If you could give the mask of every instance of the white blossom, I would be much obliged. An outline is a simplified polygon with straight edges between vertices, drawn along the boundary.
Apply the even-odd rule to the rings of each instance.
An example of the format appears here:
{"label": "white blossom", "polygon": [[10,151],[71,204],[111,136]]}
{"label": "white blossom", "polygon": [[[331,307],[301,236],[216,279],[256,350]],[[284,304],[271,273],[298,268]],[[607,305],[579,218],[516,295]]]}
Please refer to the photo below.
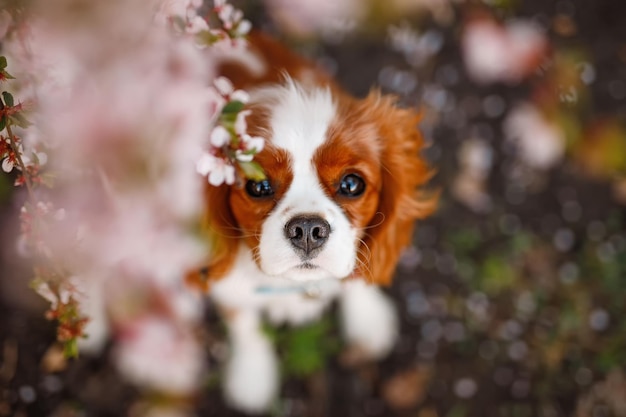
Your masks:
{"label": "white blossom", "polygon": [[2,167],[3,171],[9,173],[13,170],[14,166],[14,162],[8,157],[7,157],[3,160],[2,165]]}
{"label": "white blossom", "polygon": [[220,148],[230,142],[231,136],[229,132],[222,126],[216,126],[211,133],[210,137],[210,141],[211,145],[217,148]]}
{"label": "white blossom", "polygon": [[241,102],[245,104],[246,103],[250,100],[250,96],[246,91],[242,90],[235,90],[230,95],[230,99],[233,101],[237,101]]}
{"label": "white blossom", "polygon": [[263,150],[265,141],[264,138],[260,137],[253,137],[247,134],[242,136],[245,146],[245,148],[249,151],[254,151],[255,154],[260,152]]}

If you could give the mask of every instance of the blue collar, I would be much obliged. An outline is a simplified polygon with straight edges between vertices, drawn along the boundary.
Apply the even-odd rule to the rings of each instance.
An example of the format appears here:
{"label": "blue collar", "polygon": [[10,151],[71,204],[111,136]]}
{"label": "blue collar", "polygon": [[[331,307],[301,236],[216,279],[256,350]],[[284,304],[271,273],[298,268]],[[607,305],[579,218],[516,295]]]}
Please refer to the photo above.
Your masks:
{"label": "blue collar", "polygon": [[308,297],[314,298],[318,298],[322,294],[322,290],[318,282],[314,282],[312,283],[304,283],[299,285],[287,286],[260,285],[255,288],[255,293],[265,295],[279,295],[298,294],[302,294]]}

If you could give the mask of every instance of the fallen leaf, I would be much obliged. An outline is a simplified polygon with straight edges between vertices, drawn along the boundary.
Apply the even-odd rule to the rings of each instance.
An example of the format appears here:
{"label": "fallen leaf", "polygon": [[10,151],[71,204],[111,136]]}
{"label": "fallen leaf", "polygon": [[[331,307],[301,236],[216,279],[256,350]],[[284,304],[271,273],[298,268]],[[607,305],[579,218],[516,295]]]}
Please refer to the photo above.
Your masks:
{"label": "fallen leaf", "polygon": [[64,353],[64,349],[61,344],[55,343],[49,347],[43,356],[41,362],[41,367],[43,371],[48,373],[59,372],[65,370],[67,366],[67,359]]}
{"label": "fallen leaf", "polygon": [[425,398],[432,373],[430,367],[422,366],[415,366],[407,370],[399,372],[383,383],[383,397],[389,406],[394,409],[401,410],[412,408],[418,405]]}

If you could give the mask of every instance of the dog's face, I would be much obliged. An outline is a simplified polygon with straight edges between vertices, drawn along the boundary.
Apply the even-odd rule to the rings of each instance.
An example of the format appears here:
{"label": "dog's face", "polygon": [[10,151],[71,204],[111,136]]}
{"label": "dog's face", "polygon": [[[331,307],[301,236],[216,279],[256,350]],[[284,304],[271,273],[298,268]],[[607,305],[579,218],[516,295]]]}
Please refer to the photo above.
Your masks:
{"label": "dog's face", "polygon": [[270,275],[287,277],[298,281],[328,278],[343,278],[351,274],[357,263],[357,255],[365,229],[375,215],[379,203],[381,186],[380,169],[381,164],[376,131],[357,119],[348,126],[338,116],[338,106],[328,89],[316,89],[306,92],[292,84],[283,88],[260,91],[254,99],[265,107],[256,110],[266,118],[257,118],[253,128],[266,138],[267,146],[257,159],[268,178],[259,182],[248,181],[244,187],[232,189],[230,196],[230,208],[249,246],[253,249],[257,263],[263,272]]}
{"label": "dog's face", "polygon": [[208,192],[209,224],[217,238],[211,271],[217,276],[226,272],[235,252],[235,245],[243,242],[251,248],[258,266],[265,274],[302,281],[332,278],[341,279],[356,273],[380,284],[389,281],[401,249],[410,239],[414,220],[429,213],[432,203],[419,198],[417,188],[428,179],[427,168],[418,155],[422,142],[417,130],[417,116],[409,111],[395,108],[392,101],[373,94],[361,102],[341,94],[335,96],[329,88],[304,88],[290,81],[284,85],[265,88],[253,94],[252,113],[248,118],[249,133],[266,138],[266,147],[256,158],[268,178],[262,181],[251,181],[235,186],[211,187]]}

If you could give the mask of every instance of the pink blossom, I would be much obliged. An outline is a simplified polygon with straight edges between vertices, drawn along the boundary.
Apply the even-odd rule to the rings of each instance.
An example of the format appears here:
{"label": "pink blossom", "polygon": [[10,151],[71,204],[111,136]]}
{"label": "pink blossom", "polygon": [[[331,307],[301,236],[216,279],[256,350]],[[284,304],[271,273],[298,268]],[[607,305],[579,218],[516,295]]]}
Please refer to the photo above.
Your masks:
{"label": "pink blossom", "polygon": [[53,292],[48,283],[44,282],[40,282],[35,284],[34,289],[41,297],[48,301],[53,309],[57,307],[59,303],[59,300],[55,292]]}
{"label": "pink blossom", "polygon": [[[206,249],[188,225],[197,222],[202,206],[202,181],[194,165],[206,146],[220,107],[210,84],[214,72],[205,53],[195,46],[193,38],[173,33],[167,25],[153,23],[153,7],[156,3],[143,1],[86,2],[80,21],[74,20],[71,0],[35,1],[36,18],[31,19],[20,37],[6,43],[16,74],[32,74],[14,92],[37,102],[33,127],[15,131],[23,137],[22,159],[29,166],[41,167],[45,162],[56,176],[57,187],[50,193],[54,205],[38,204],[32,214],[46,220],[45,227],[37,230],[36,255],[51,260],[68,269],[80,285],[69,285],[68,277],[54,294],[47,282],[40,286],[40,292],[54,304],[70,296],[77,300],[82,314],[90,317],[85,329],[88,337],[80,342],[81,349],[97,352],[110,337],[118,345],[120,371],[128,370],[129,380],[178,393],[194,390],[202,369],[202,358],[191,329],[201,317],[201,304],[184,289],[184,275],[203,261]],[[145,303],[131,305],[138,310],[146,326],[137,324],[137,310],[121,310],[120,294],[144,294]],[[169,6],[182,8],[185,17],[194,24],[197,0]],[[145,372],[146,363],[138,360],[145,354],[161,357],[154,372]],[[64,207],[64,216],[56,216],[56,207]]]}
{"label": "pink blossom", "polygon": [[[210,30],[207,21],[197,14],[197,9],[202,6],[202,0],[164,0],[161,3],[155,17],[156,22],[165,25],[173,23],[172,18],[177,18],[182,20],[183,27],[176,27],[176,29],[190,35],[196,35],[199,33]],[[200,43],[199,46],[207,46]]]}
{"label": "pink blossom", "polygon": [[[10,71],[24,76],[21,83],[11,87],[17,98],[35,103],[31,127],[14,131],[21,139],[19,153],[27,168],[39,169],[44,165],[55,177],[55,187],[50,192],[51,202],[41,202],[24,211],[24,228],[33,236],[26,240],[33,255],[62,266],[69,274],[56,286],[44,281],[38,291],[53,304],[75,299],[82,315],[90,318],[84,330],[88,337],[78,342],[83,351],[98,353],[107,340],[113,341],[117,368],[132,382],[154,389],[185,395],[196,389],[203,369],[203,355],[193,332],[202,315],[201,297],[185,286],[184,275],[205,260],[207,249],[189,225],[198,223],[203,204],[201,172],[211,184],[234,183],[237,161],[248,161],[263,148],[263,139],[246,134],[245,112],[234,121],[221,119],[223,106],[230,101],[248,102],[249,96],[225,79],[218,79],[213,86],[214,68],[209,50],[240,48],[246,41],[232,38],[250,30],[240,11],[218,0],[220,18],[233,30],[227,34],[222,29],[211,29],[197,13],[202,0],[82,2],[79,20],[75,12],[76,0],[35,0],[33,13],[18,36],[4,43],[11,65]],[[209,49],[197,48],[195,34],[204,30],[216,31],[222,40]],[[2,154],[2,169],[14,168],[15,161]],[[185,27],[171,30],[181,18]],[[40,219],[43,226],[36,230],[32,225]]]}
{"label": "pink blossom", "polygon": [[199,16],[195,16],[191,17],[188,17],[188,21],[186,27],[187,32],[192,34],[196,34],[203,31],[208,31],[209,27],[205,19]]}
{"label": "pink blossom", "polygon": [[4,39],[13,21],[13,19],[10,13],[6,10],[2,10],[1,12],[0,10],[0,40]]}
{"label": "pink blossom", "polygon": [[452,185],[452,192],[455,198],[476,212],[482,213],[487,212],[492,208],[492,201],[490,196],[487,192],[487,180],[492,166],[493,156],[493,151],[486,141],[478,139],[468,139],[463,142],[458,153],[460,170]]}
{"label": "pink blossom", "polygon": [[[248,44],[246,39],[241,37],[237,38],[231,38],[226,35],[221,31],[210,30],[213,35],[218,37],[218,39],[215,43],[211,45],[211,51],[217,55],[215,56],[228,56],[247,55],[250,53],[245,50]],[[255,58],[251,58],[251,60]]]}
{"label": "pink blossom", "polygon": [[235,132],[241,140],[242,151],[250,154],[245,155],[241,151],[236,158],[241,161],[252,160],[252,153],[257,154],[255,153],[261,152],[264,146],[264,139],[261,137],[252,137],[247,132],[247,128],[246,117],[251,114],[251,110],[245,110],[238,113],[234,126]]}
{"label": "pink blossom", "polygon": [[253,155],[259,152],[263,149],[264,145],[264,139],[260,137],[252,137],[246,134],[241,137],[243,150],[240,150],[240,153],[237,154],[237,159],[241,161],[250,161],[253,159]]}
{"label": "pink blossom", "polygon": [[190,11],[194,16],[197,9],[202,6],[202,0],[163,0],[160,4],[157,13],[157,17],[164,20],[169,17],[176,16],[185,17],[187,16]]}
{"label": "pink blossom", "polygon": [[289,30],[302,35],[310,35],[316,33],[340,32],[349,30],[354,27],[354,22],[361,19],[366,10],[362,3],[357,0],[322,0],[313,2],[308,0],[268,0],[266,3],[273,18]]}
{"label": "pink blossom", "polygon": [[534,25],[526,21],[512,21],[502,25],[488,18],[480,18],[469,21],[462,34],[462,50],[466,68],[470,77],[475,81],[482,84],[486,84],[500,81],[512,84],[518,83],[534,71],[544,55],[548,45],[544,34]]}
{"label": "pink blossom", "polygon": [[203,153],[196,165],[198,173],[204,176],[208,176],[208,182],[214,186],[218,186],[224,183],[229,184],[233,184],[235,180],[235,169],[229,162],[208,153]]}
{"label": "pink blossom", "polygon": [[173,394],[185,394],[193,390],[198,384],[202,371],[202,350],[192,335],[179,328],[173,326],[171,322],[153,316],[141,319],[126,325],[115,349],[114,355],[120,371],[128,380],[142,386]]}
{"label": "pink blossom", "polygon": [[563,131],[556,124],[549,121],[536,107],[529,103],[523,103],[518,105],[509,113],[504,122],[503,127],[507,140],[511,141],[516,146],[521,161],[533,169],[548,169],[556,164],[564,156],[566,143]]}
{"label": "pink blossom", "polygon": [[226,30],[230,30],[233,26],[243,18],[243,14],[240,10],[236,9],[230,4],[223,4],[217,8],[218,16],[223,23]]}
{"label": "pink blossom", "polygon": [[251,28],[251,23],[243,18],[243,13],[239,10],[224,1],[214,2],[214,10],[217,14],[221,22],[224,29],[225,30],[236,37],[241,37],[246,35]]}
{"label": "pink blossom", "polygon": [[215,79],[213,83],[218,92],[223,96],[228,97],[233,93],[234,89],[234,87],[231,81],[227,78],[223,76],[220,76]]}
{"label": "pink blossom", "polygon": [[48,158],[47,153],[43,152],[32,151],[30,155],[22,153],[22,161],[25,166],[31,166],[36,165],[40,167],[45,166],[47,162]]}
{"label": "pink blossom", "polygon": [[396,26],[390,26],[388,32],[389,41],[392,49],[403,54],[408,63],[414,66],[421,66],[442,48],[443,44],[443,40],[441,35],[437,31],[432,29],[422,33],[419,32],[407,23]]}

